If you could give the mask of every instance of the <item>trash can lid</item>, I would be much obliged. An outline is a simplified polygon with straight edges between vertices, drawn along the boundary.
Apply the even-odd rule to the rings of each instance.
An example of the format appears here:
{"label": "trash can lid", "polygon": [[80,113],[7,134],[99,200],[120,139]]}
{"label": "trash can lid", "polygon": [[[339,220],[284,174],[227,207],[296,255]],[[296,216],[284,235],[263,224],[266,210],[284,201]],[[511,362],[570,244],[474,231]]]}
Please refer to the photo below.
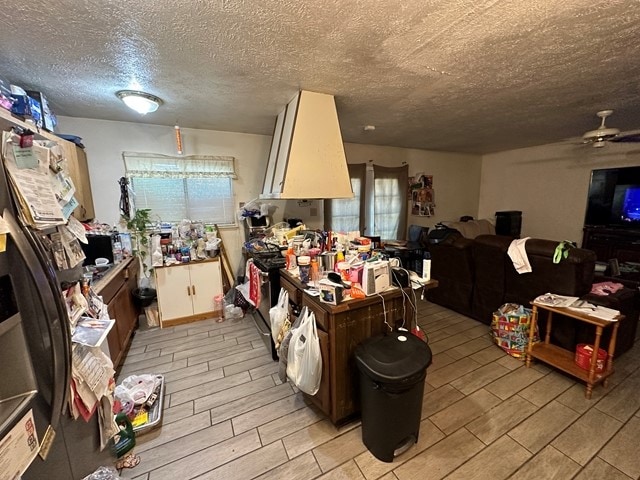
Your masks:
{"label": "trash can lid", "polygon": [[395,331],[386,334],[382,334],[369,338],[358,346],[355,351],[355,359],[360,371],[376,381],[391,383],[397,383],[425,370],[431,362],[432,354],[429,346],[416,336],[405,330]]}

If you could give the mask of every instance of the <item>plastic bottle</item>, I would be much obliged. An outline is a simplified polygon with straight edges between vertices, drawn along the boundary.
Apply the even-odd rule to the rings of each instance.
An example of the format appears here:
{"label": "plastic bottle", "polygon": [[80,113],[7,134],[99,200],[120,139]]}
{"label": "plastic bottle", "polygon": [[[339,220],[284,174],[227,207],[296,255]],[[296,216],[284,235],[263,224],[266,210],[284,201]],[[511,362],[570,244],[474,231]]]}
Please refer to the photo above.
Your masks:
{"label": "plastic bottle", "polygon": [[300,281],[304,284],[309,283],[310,279],[310,261],[311,261],[309,256],[298,256],[298,265],[299,269]]}
{"label": "plastic bottle", "polygon": [[425,251],[422,263],[422,276],[423,280],[429,281],[431,278],[431,260],[430,255],[427,251],[426,253]]}
{"label": "plastic bottle", "polygon": [[319,266],[316,258],[315,257],[311,259],[311,261],[310,278],[313,285],[318,285],[319,277]]}
{"label": "plastic bottle", "polygon": [[121,242],[117,241],[113,243],[113,252],[114,264],[117,264],[121,262],[123,258]]}

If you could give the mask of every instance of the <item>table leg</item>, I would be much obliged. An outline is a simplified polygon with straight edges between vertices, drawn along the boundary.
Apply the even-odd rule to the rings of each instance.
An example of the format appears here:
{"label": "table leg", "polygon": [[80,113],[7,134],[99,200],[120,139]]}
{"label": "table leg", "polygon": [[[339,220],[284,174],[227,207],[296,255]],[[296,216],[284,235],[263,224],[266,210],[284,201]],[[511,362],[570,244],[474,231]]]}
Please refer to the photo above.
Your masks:
{"label": "table leg", "polygon": [[531,353],[533,346],[533,341],[537,323],[537,317],[538,313],[536,305],[533,305],[530,326],[528,343],[526,356],[525,359],[526,368],[530,367],[532,356],[531,358]]}
{"label": "table leg", "polygon": [[603,382],[604,388],[608,387],[609,381],[609,376],[613,370],[613,362],[615,351],[617,337],[617,333],[619,325],[616,321],[613,325],[613,329],[611,335],[608,350],[606,369],[607,376]]}
{"label": "table leg", "polygon": [[552,316],[553,312],[549,310],[547,312],[546,329],[546,331],[544,343],[547,344],[551,343],[550,342],[550,338],[552,326],[552,321],[553,323]]}
{"label": "table leg", "polygon": [[600,326],[596,326],[596,332],[592,355],[591,357],[589,373],[587,384],[586,398],[590,400],[593,387],[595,376],[596,375],[597,359],[603,328]]}

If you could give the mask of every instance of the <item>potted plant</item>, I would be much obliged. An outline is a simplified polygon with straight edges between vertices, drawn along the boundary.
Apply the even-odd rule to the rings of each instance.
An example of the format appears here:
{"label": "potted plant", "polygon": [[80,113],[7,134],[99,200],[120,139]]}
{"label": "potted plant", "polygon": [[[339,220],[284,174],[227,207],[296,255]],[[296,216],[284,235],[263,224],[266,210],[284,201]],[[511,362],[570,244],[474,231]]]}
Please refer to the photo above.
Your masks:
{"label": "potted plant", "polygon": [[[150,223],[151,209],[137,209],[132,217],[124,215],[122,216],[128,228],[132,235],[133,245],[133,254],[136,255],[141,263],[144,276],[147,280],[150,272],[146,260],[149,243],[149,237],[147,230]],[[137,301],[144,307],[150,305],[156,296],[156,290],[148,287],[141,282],[141,287],[132,292]]]}

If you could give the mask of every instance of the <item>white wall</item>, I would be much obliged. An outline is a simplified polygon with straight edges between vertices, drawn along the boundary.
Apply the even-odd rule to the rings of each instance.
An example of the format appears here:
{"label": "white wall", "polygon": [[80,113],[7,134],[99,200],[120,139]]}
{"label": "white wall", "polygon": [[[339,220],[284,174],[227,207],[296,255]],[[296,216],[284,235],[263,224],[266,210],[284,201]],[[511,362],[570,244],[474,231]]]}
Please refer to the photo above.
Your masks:
{"label": "white wall", "polygon": [[447,153],[421,150],[345,143],[345,151],[348,163],[365,163],[372,160],[374,164],[385,166],[399,166],[405,163],[409,166],[409,177],[419,173],[433,175],[433,186],[435,194],[435,215],[431,217],[422,217],[409,214],[407,225],[413,224],[432,227],[437,223],[443,221],[457,221],[462,215],[470,215],[477,218],[480,188],[481,158],[475,155]]}
{"label": "white wall", "polygon": [[569,240],[581,243],[591,169],[636,165],[640,164],[640,150],[632,144],[611,143],[600,149],[581,144],[553,144],[484,155],[482,165],[479,213],[480,217],[493,217],[496,211],[519,210],[523,212],[521,235],[554,240]]}
{"label": "white wall", "polygon": [[[81,136],[86,147],[96,218],[100,222],[115,225],[119,220],[119,180],[124,174],[123,151],[155,153],[175,155],[175,132],[173,127],[68,117],[59,117],[59,132]],[[443,153],[401,148],[353,144],[344,144],[348,163],[364,163],[372,160],[376,165],[397,166],[408,163],[410,176],[420,172],[433,175],[436,205],[435,217],[410,216],[407,223],[429,226],[444,220],[456,220],[463,215],[477,216],[480,187],[481,157],[472,155]],[[181,129],[185,155],[227,155],[235,157],[238,177],[234,184],[235,203],[246,202],[257,198],[261,190],[272,137],[267,136],[194,129]],[[323,201],[313,199],[308,206],[299,207],[296,200],[272,200],[273,223],[289,217],[302,218],[310,228],[323,228]],[[222,230],[223,241],[229,253],[231,263],[238,273],[243,272],[241,248],[244,237],[244,228],[231,228]]]}

